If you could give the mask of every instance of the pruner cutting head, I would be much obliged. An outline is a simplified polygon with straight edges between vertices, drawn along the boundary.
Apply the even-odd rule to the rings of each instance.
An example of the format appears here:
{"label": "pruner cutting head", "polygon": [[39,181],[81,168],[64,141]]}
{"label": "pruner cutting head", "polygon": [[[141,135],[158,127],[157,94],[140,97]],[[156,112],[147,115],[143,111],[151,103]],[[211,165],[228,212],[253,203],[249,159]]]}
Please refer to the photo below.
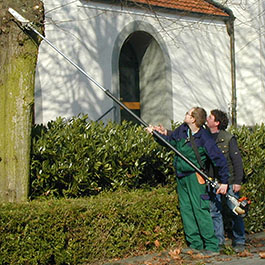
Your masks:
{"label": "pruner cutting head", "polygon": [[30,21],[26,19],[13,9],[12,8],[8,8],[8,12],[13,16],[14,16],[15,19],[21,23],[23,27],[27,27],[27,26],[32,23]]}
{"label": "pruner cutting head", "polygon": [[245,217],[247,215],[251,201],[246,198],[247,197],[243,197],[239,199],[238,200],[239,205],[234,208],[233,211],[236,215],[238,215],[242,217]]}

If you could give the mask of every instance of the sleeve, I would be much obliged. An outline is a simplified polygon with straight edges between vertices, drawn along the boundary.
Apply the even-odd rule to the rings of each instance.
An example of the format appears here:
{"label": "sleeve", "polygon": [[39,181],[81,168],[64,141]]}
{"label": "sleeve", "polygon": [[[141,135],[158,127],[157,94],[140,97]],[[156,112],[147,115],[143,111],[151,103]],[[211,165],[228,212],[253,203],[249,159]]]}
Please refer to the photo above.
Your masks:
{"label": "sleeve", "polygon": [[243,179],[243,164],[240,151],[238,147],[237,141],[235,137],[232,137],[229,143],[229,155],[232,162],[233,167],[234,179],[234,183],[232,184],[237,184],[241,185],[241,183]]}
{"label": "sleeve", "polygon": [[[179,130],[180,132],[180,127],[184,125],[181,125],[173,131],[170,131],[172,132],[168,135],[164,135],[160,133],[157,130],[156,133],[158,134],[168,142],[173,141],[171,140],[176,140],[178,138]],[[161,145],[167,147],[161,140],[156,137],[155,136],[155,140]]]}
{"label": "sleeve", "polygon": [[210,134],[205,136],[206,137],[205,142],[205,148],[208,156],[212,162],[214,166],[218,169],[218,174],[220,178],[220,182],[223,184],[228,184],[229,172],[227,161],[225,157],[221,151],[217,146],[214,140]]}

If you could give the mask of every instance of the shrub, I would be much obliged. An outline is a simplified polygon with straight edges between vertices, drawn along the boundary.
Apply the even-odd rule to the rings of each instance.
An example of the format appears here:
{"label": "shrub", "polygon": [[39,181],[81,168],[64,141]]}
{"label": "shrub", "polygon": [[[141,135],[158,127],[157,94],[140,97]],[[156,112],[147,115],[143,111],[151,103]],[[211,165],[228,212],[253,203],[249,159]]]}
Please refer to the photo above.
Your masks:
{"label": "shrub", "polygon": [[176,192],[165,188],[158,188],[151,191],[140,190],[128,192],[121,190],[114,192],[104,192],[96,196],[91,196],[90,198],[50,200],[39,201],[35,200],[28,203],[17,204],[13,203],[1,204],[0,211],[0,264],[90,264],[97,261],[137,254],[142,254],[148,251],[160,250],[174,246],[176,242],[183,239],[183,229],[177,204],[177,197]]}
{"label": "shrub", "polygon": [[251,128],[245,126],[238,128],[230,128],[231,132],[237,137],[238,143],[242,156],[246,177],[246,183],[243,185],[241,195],[247,196],[251,200],[251,204],[249,209],[249,213],[245,220],[246,228],[249,232],[253,232],[262,231],[265,227],[264,221],[265,217],[265,203],[264,199],[265,183],[265,173],[264,169],[265,153],[265,127],[263,123],[261,125],[257,125]]}
{"label": "shrub", "polygon": [[[173,152],[166,149],[157,144],[150,135],[145,132],[141,126],[124,121],[121,125],[110,122],[106,124],[94,122],[87,122],[87,116],[80,116],[68,120],[60,118],[50,122],[46,126],[38,125],[33,128],[33,135],[31,173],[31,198],[36,198],[40,196],[53,197],[77,197],[97,194],[104,190],[115,190],[121,187],[131,190],[137,188],[150,188],[162,184],[174,185],[175,174],[172,165]],[[241,194],[248,197],[251,201],[249,213],[245,220],[247,231],[252,232],[264,230],[264,200],[265,180],[264,163],[265,159],[264,124],[249,128],[244,126],[240,128],[230,128],[231,132],[236,135],[241,152],[247,177],[247,181],[243,186]],[[179,124],[172,123],[172,128],[176,128]]]}
{"label": "shrub", "polygon": [[172,160],[172,153],[164,151],[144,130],[141,126],[126,122],[119,124],[110,122],[106,125],[91,121],[87,123],[87,116],[75,117],[69,120],[58,118],[54,121],[49,122],[47,126],[37,125],[33,128],[32,139],[31,172],[31,198],[35,198],[39,196],[76,197],[87,195],[94,195],[103,190],[114,190],[122,186],[129,189],[147,186],[155,186],[162,183],[168,183],[174,179],[174,172],[171,166]]}
{"label": "shrub", "polygon": [[[172,152],[161,147],[139,126],[125,122],[120,125],[109,123],[105,126],[101,123],[87,122],[86,116],[66,120],[59,118],[46,126],[40,125],[34,127],[33,134],[31,173],[32,189],[31,198],[41,197],[54,198],[50,200],[34,200],[28,203],[16,204],[1,204],[0,211],[0,264],[84,264],[157,250],[174,246],[179,240],[183,240],[183,228],[180,218],[177,196],[174,183],[174,172],[172,168]],[[243,185],[242,194],[248,196],[252,202],[248,216],[245,218],[246,228],[249,233],[264,230],[264,192],[265,188],[264,177],[264,124],[250,129],[246,127],[230,129],[237,136],[243,159],[248,182]],[[75,197],[89,195],[90,197],[75,199],[53,199],[57,197]],[[159,183],[170,185],[154,189]],[[145,190],[134,190],[139,187],[145,187]]]}

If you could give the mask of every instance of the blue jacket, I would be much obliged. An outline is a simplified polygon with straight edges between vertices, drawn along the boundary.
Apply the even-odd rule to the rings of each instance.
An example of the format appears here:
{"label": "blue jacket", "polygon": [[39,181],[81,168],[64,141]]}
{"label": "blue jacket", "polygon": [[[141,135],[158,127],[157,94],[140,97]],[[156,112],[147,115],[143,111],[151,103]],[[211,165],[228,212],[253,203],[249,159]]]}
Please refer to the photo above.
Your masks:
{"label": "blue jacket", "polygon": [[[203,128],[199,128],[201,129],[195,134],[193,136],[198,149],[199,155],[200,153],[202,163],[204,168],[207,168],[207,161],[211,160],[211,161],[218,170],[220,180],[222,184],[227,184],[229,176],[229,171],[226,159],[219,148],[217,146],[209,131]],[[159,134],[171,144],[182,154],[194,164],[199,168],[201,168],[197,159],[195,153],[192,148],[190,141],[189,133],[191,132],[187,124],[184,123],[181,125],[168,136]],[[186,162],[179,156],[176,155],[174,159],[174,164],[178,177],[182,177],[190,174],[195,173],[195,169]]]}

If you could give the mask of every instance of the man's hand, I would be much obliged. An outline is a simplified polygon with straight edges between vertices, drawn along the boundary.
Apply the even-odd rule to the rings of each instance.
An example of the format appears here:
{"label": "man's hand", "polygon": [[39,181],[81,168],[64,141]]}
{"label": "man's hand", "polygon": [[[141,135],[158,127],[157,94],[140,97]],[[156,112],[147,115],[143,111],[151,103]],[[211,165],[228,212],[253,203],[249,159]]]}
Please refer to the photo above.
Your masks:
{"label": "man's hand", "polygon": [[153,134],[154,127],[151,125],[149,125],[149,126],[144,129],[148,132],[148,133]]}
{"label": "man's hand", "polygon": [[219,188],[217,189],[216,194],[226,194],[228,186],[228,184],[220,184]]}
{"label": "man's hand", "polygon": [[161,125],[154,126],[150,125],[144,129],[148,132],[148,133],[153,134],[153,132],[154,130],[160,133],[160,134],[167,135],[168,133],[167,134],[167,129],[166,129]]}
{"label": "man's hand", "polygon": [[154,130],[155,130],[164,135],[167,135],[167,129],[166,129],[161,125],[157,125],[159,126],[154,126]]}
{"label": "man's hand", "polygon": [[241,188],[241,185],[237,184],[233,184],[233,191],[235,192],[239,192]]}

